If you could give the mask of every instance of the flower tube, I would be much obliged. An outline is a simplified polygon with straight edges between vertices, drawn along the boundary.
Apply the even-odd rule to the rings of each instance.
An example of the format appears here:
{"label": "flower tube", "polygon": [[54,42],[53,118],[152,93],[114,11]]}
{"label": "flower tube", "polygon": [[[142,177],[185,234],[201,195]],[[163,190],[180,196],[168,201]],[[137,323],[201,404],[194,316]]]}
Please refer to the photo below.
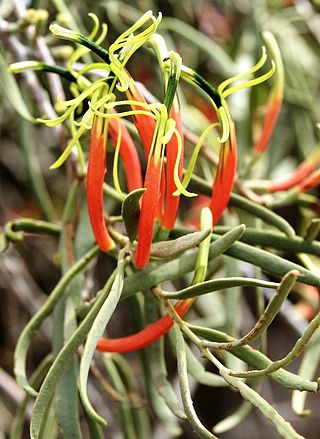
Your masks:
{"label": "flower tube", "polygon": [[[153,118],[143,114],[138,114],[133,116],[134,123],[140,137],[145,154],[146,157],[148,158],[150,150],[152,144],[153,136],[156,124],[155,120]],[[129,83],[129,87],[126,93],[128,95],[129,99],[146,104],[146,100],[145,99],[136,86],[132,77]],[[133,103],[132,108],[134,110],[140,108],[135,106]]]}
{"label": "flower tube", "polygon": [[301,193],[306,192],[320,185],[320,169],[317,169],[317,170],[313,172],[307,177],[294,188],[295,191]]}
{"label": "flower tube", "polygon": [[[151,117],[147,115],[143,114],[134,114],[133,119],[134,123],[140,137],[146,158],[148,159],[151,147],[153,140],[154,133],[156,126],[156,121]],[[157,196],[157,203],[154,220],[161,218],[163,207],[164,194],[165,186],[165,179],[164,170],[162,167],[161,174],[159,191],[156,192]],[[146,104],[146,101],[142,94],[140,93],[133,80],[131,79],[129,83],[129,87],[126,93],[133,100],[141,103]],[[134,110],[138,108],[132,103],[132,109]],[[149,183],[150,178],[148,178]]]}
{"label": "flower tube", "polygon": [[88,209],[91,227],[100,250],[107,252],[113,248],[114,244],[105,225],[103,203],[103,184],[106,171],[106,143],[108,124],[107,120],[96,117],[95,118],[92,129],[87,176],[86,183]]}
{"label": "flower tube", "polygon": [[253,147],[253,151],[257,154],[262,154],[268,146],[280,113],[282,105],[284,92],[284,67],[282,61],[281,54],[277,43],[274,37],[271,33],[266,31],[267,32],[263,32],[263,38],[275,61],[276,67],[274,85],[269,98],[267,106],[267,110],[264,118],[262,130],[257,141]]}
{"label": "flower tube", "polygon": [[[120,155],[122,159],[127,180],[128,190],[130,192],[135,189],[139,188],[143,186],[141,167],[139,157],[136,148],[128,130],[124,124],[117,119],[111,118],[109,120],[109,131],[113,145],[116,146],[118,140],[119,134],[121,135],[120,144]],[[121,123],[121,129],[118,128]]]}
{"label": "flower tube", "polygon": [[291,174],[284,178],[280,180],[266,181],[264,187],[268,193],[272,193],[289,189],[298,184],[310,175],[314,171],[319,167],[320,161],[320,152],[318,148],[294,170]]}
{"label": "flower tube", "polygon": [[158,206],[159,199],[161,195],[161,177],[163,166],[163,155],[166,142],[166,127],[168,119],[166,108],[162,103],[158,114],[157,121],[150,151],[145,178],[144,185],[146,192],[142,195],[140,215],[138,231],[138,243],[133,261],[136,267],[143,268],[149,261],[154,224]]}
{"label": "flower tube", "polygon": [[[142,330],[130,336],[110,339],[102,337],[99,341],[96,348],[98,351],[105,352],[112,352],[125,353],[135,351],[143,348],[151,344],[167,333],[173,327],[173,320],[169,315],[165,315],[154,323],[150,323]],[[184,300],[180,300],[175,307],[175,310],[180,317],[183,317],[192,305],[194,299],[188,299]]]}
{"label": "flower tube", "polygon": [[237,148],[235,126],[232,120],[230,118],[230,135],[227,141],[221,146],[218,166],[215,178],[214,179],[210,208],[213,215],[213,224],[216,225],[219,221],[229,201],[233,187],[236,173],[237,161]]}

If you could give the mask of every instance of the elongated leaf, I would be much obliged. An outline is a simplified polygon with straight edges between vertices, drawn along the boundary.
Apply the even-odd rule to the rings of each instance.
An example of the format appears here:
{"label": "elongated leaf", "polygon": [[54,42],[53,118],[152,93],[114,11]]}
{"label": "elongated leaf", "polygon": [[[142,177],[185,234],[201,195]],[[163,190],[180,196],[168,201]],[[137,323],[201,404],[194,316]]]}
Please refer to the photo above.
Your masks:
{"label": "elongated leaf", "polygon": [[[223,378],[219,375],[205,370],[204,366],[201,363],[196,357],[189,346],[185,345],[186,353],[188,373],[192,376],[195,381],[199,383],[207,386],[218,387],[226,387],[227,385]],[[173,331],[168,331],[167,337],[170,343],[170,348],[177,357],[175,338]]]}
{"label": "elongated leaf", "polygon": [[40,434],[41,427],[46,409],[50,401],[60,378],[72,359],[74,354],[87,335],[100,309],[108,295],[115,277],[115,272],[109,278],[96,300],[93,306],[74,334],[70,338],[59,353],[45,378],[35,402],[30,427],[30,433],[31,439],[38,439]]}
{"label": "elongated leaf", "polygon": [[[318,384],[309,380],[282,369],[277,370],[277,371],[270,373],[270,377],[286,388],[299,390],[302,391],[316,392],[318,389]],[[231,353],[252,367],[262,369],[271,366],[273,363],[269,358],[257,350],[252,348],[249,346],[240,346],[230,350]],[[211,341],[230,342],[234,340],[234,339],[222,331],[196,326],[190,325],[190,328],[199,336]]]}
{"label": "elongated leaf", "polygon": [[[315,373],[318,367],[320,360],[320,351],[319,347],[320,337],[320,329],[317,329],[312,339],[310,344],[306,348],[303,358],[300,365],[298,374],[302,377],[306,379],[313,379]],[[305,409],[305,404],[307,396],[307,392],[299,392],[295,390],[292,395],[292,408],[297,414],[301,416],[305,416],[310,414],[310,410]]]}
{"label": "elongated leaf", "polygon": [[121,212],[126,229],[129,239],[133,242],[136,238],[138,233],[138,229],[140,214],[140,200],[142,196],[145,192],[147,188],[140,188],[142,189],[137,189],[129,193],[123,201],[122,206]]}
{"label": "elongated leaf", "polygon": [[[55,411],[58,423],[65,437],[71,437],[74,439],[82,439],[79,416],[79,401],[77,381],[78,369],[78,357],[74,356],[61,378],[56,389],[54,397]],[[80,300],[81,289],[84,281],[84,277],[83,273],[78,273],[66,288],[65,295],[60,298],[58,303],[53,312],[53,352],[55,357],[62,348],[64,344],[77,329],[76,309]],[[70,261],[70,253],[76,253],[73,248],[73,232],[72,221],[75,217],[76,208],[76,203],[79,198],[79,191],[80,187],[76,179],[72,184],[68,194],[63,213],[63,225],[59,243],[59,251],[62,271],[65,275],[72,266],[72,261]],[[76,234],[80,233],[77,229]]]}
{"label": "elongated leaf", "polygon": [[87,393],[87,383],[90,366],[92,359],[98,340],[102,335],[106,326],[110,319],[120,299],[122,291],[124,279],[124,259],[119,259],[116,275],[112,286],[109,295],[100,309],[95,319],[89,332],[83,353],[80,365],[79,378],[79,390],[83,405],[88,415],[94,420],[102,425],[106,425],[106,421],[96,413],[89,400]]}
{"label": "elongated leaf", "polygon": [[[23,439],[24,424],[26,416],[26,411],[31,397],[27,392],[15,415],[13,420],[11,429],[10,434],[10,439]],[[31,377],[30,382],[32,387],[36,388],[39,386],[47,372],[53,361],[52,355],[49,355],[43,359],[34,372]]]}
{"label": "elongated leaf", "polygon": [[107,356],[103,355],[103,363],[106,371],[108,375],[109,380],[118,393],[124,396],[123,400],[120,404],[119,409],[119,419],[124,439],[125,438],[139,439],[136,433],[133,415],[129,398],[127,395],[125,386],[122,378],[111,356]]}
{"label": "elongated leaf", "polygon": [[239,391],[243,398],[259,409],[264,415],[268,419],[274,424],[278,432],[283,438],[288,439],[305,439],[301,435],[296,432],[291,425],[291,424],[284,420],[274,408],[264,399],[260,395],[247,385],[243,381],[239,379],[235,379],[226,372],[222,370],[220,372],[222,376],[226,381],[226,382]]}
{"label": "elongated leaf", "polygon": [[[146,351],[151,371],[151,375],[156,388],[167,406],[178,418],[184,419],[187,417],[181,408],[175,393],[167,378],[167,369],[165,361],[164,342],[163,338],[151,344]],[[146,306],[146,312],[149,322],[152,322],[158,319],[158,309],[152,294],[147,294],[145,300]]]}
{"label": "elongated leaf", "polygon": [[[181,276],[194,270],[197,259],[197,251],[190,251],[175,259],[156,268],[149,272],[147,277],[145,269],[134,275],[130,276],[125,280],[122,298],[125,298],[139,291],[147,289],[162,282],[179,278]],[[245,225],[240,225],[231,230],[230,232],[220,237],[222,239],[210,245],[209,256],[209,260],[216,258],[222,254],[236,241],[241,237],[245,229]]]}
{"label": "elongated leaf", "polygon": [[12,73],[8,72],[7,68],[7,64],[3,56],[0,51],[0,82],[2,91],[6,96],[7,100],[12,106],[22,117],[30,122],[35,122],[36,120],[31,114],[22,96],[16,81]]}
{"label": "elongated leaf", "polygon": [[[243,243],[237,242],[232,245],[225,253],[230,256],[252,264],[261,268],[266,271],[279,276],[283,276],[290,271],[295,270],[301,274],[299,281],[315,286],[320,287],[320,278],[310,271],[299,265],[266,251]],[[213,239],[216,239],[218,235],[212,234]]]}
{"label": "elongated leaf", "polygon": [[259,279],[240,277],[230,277],[228,278],[222,278],[210,280],[197,285],[191,286],[176,292],[163,292],[163,296],[167,298],[176,299],[186,299],[196,297],[201,295],[210,293],[215,291],[219,291],[230,288],[245,286],[270,288],[274,289],[278,287],[278,283],[260,280]]}
{"label": "elongated leaf", "polygon": [[187,234],[174,240],[153,243],[151,247],[150,255],[153,256],[164,258],[174,257],[187,250],[196,247],[201,242],[211,233],[211,229],[206,229],[208,230],[194,232],[189,234]]}
{"label": "elongated leaf", "polygon": [[[291,271],[284,277],[280,285],[278,286],[276,294],[272,297],[266,308],[253,328],[244,336],[240,339],[218,346],[219,345],[214,346],[220,349],[228,349],[242,345],[246,345],[248,344],[263,334],[272,322],[279,311],[284,301],[287,297],[293,286],[294,285],[299,274],[299,272],[295,271]],[[211,343],[209,347],[213,347]]]}
{"label": "elongated leaf", "polygon": [[[311,242],[299,236],[289,238],[278,232],[269,230],[259,230],[248,227],[240,240],[241,241],[251,245],[255,245],[272,248],[287,252],[306,253],[320,256],[320,244],[317,240]],[[222,226],[216,226],[214,232],[220,235],[227,232],[230,228]]]}
{"label": "elongated leaf", "polygon": [[76,275],[85,268],[90,261],[95,257],[98,251],[97,247],[94,247],[69,270],[60,280],[45,303],[32,318],[24,328],[18,340],[14,355],[14,370],[18,383],[29,393],[34,396],[38,394],[29,384],[26,374],[26,360],[29,347],[33,336],[42,323],[52,312],[59,299],[64,293],[66,288]]}
{"label": "elongated leaf", "polygon": [[189,421],[193,429],[199,437],[206,439],[217,439],[215,435],[213,434],[203,426],[194,409],[192,400],[191,393],[188,381],[187,366],[187,362],[185,350],[185,343],[181,331],[176,325],[174,326],[176,339],[177,349],[176,348],[177,353],[178,373],[181,396],[184,408],[187,415]]}
{"label": "elongated leaf", "polygon": [[[143,373],[148,400],[151,410],[158,421],[171,437],[179,436],[182,432],[175,415],[168,409],[167,405],[163,403],[163,399],[157,391],[151,376],[150,363],[147,349],[138,350],[143,370]],[[145,321],[145,317],[140,306],[138,294],[133,296],[128,299],[130,303],[136,330],[141,330],[146,322]]]}

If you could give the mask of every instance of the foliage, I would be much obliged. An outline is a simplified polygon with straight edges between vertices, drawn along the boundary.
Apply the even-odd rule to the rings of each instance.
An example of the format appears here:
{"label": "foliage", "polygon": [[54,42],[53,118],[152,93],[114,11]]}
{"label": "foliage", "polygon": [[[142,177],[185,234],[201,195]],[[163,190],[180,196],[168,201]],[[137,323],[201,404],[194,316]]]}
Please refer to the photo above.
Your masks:
{"label": "foliage", "polygon": [[[1,162],[2,183],[1,286],[6,303],[2,317],[4,362],[1,371],[1,417],[10,412],[8,424],[0,426],[11,438],[22,438],[29,427],[31,437],[101,437],[150,438],[161,428],[165,437],[231,437],[255,407],[283,438],[301,438],[309,423],[290,422],[265,391],[262,383],[274,381],[277,388],[292,390],[292,408],[296,415],[309,415],[307,395],[318,392],[319,330],[318,290],[320,286],[319,200],[320,160],[317,127],[319,108],[319,5],[307,2],[269,1],[138,2],[38,1],[26,9],[23,1],[4,1],[0,4],[2,149]],[[195,389],[204,387],[214,395],[222,395],[228,409],[218,421],[219,403],[205,416],[205,395],[198,410]],[[266,337],[280,331],[281,319],[286,313],[294,343],[276,359],[269,353],[279,345],[276,337]],[[233,409],[230,389],[236,390],[243,400]],[[302,360],[298,369],[286,370],[301,354]],[[299,316],[304,329],[294,327],[294,316]],[[19,385],[26,394],[16,397]]]}

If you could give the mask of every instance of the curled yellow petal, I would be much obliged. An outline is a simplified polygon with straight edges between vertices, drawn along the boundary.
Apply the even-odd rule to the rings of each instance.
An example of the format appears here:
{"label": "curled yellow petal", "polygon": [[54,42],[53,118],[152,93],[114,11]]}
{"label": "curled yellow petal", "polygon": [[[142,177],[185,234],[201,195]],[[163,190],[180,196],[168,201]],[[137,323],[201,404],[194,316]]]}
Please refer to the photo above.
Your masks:
{"label": "curled yellow petal", "polygon": [[198,194],[187,191],[182,184],[179,177],[179,164],[182,151],[182,144],[181,137],[179,132],[175,127],[174,132],[174,134],[177,138],[177,142],[178,150],[175,164],[174,169],[174,181],[177,188],[177,194],[176,192],[173,194],[179,196],[177,195],[181,194],[187,197],[194,197]]}

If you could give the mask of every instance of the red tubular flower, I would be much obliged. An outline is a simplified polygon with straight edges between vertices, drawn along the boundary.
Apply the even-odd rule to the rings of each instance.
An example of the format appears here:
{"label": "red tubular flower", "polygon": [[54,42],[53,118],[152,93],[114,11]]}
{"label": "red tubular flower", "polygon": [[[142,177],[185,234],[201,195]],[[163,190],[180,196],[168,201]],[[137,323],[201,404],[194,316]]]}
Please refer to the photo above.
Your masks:
{"label": "red tubular flower", "polygon": [[[165,200],[165,208],[161,220],[161,227],[166,230],[171,230],[174,226],[179,206],[180,196],[174,196],[173,194],[176,190],[176,186],[174,180],[174,170],[176,159],[178,152],[178,140],[174,134],[166,147],[166,177]],[[183,136],[180,111],[177,99],[175,99],[169,116],[176,121],[176,127],[181,137],[182,149],[180,157],[178,172],[179,178],[180,180],[182,176],[183,160],[184,153],[183,148]]]}
{"label": "red tubular flower", "polygon": [[213,191],[210,206],[213,216],[213,224],[216,225],[220,219],[224,210],[228,204],[234,183],[236,173],[237,161],[237,146],[234,122],[230,120],[230,137],[221,147],[218,167],[217,170],[213,185]]}
{"label": "red tubular flower", "polygon": [[[150,149],[152,144],[154,131],[156,124],[155,120],[150,116],[142,114],[138,114],[133,116],[135,126],[137,130],[140,137],[145,154],[145,155],[148,160]],[[160,190],[159,195],[157,191],[157,207],[155,213],[154,220],[162,217],[162,213],[164,196],[165,184],[165,180],[164,171],[162,168],[161,173]],[[131,80],[129,88],[127,92],[130,98],[136,101],[141,103],[146,104],[146,101],[142,94],[140,93],[133,80]],[[137,106],[132,105],[132,110],[141,110],[141,108]]]}
{"label": "red tubular flower", "polygon": [[138,241],[135,255],[133,261],[136,267],[143,268],[148,263],[150,255],[150,248],[151,244],[155,218],[157,210],[158,202],[160,194],[162,163],[162,159],[156,157],[153,153],[149,159],[145,179],[144,186],[147,190],[143,195],[141,199],[141,207],[138,232]]}
{"label": "red tubular flower", "polygon": [[120,153],[123,163],[127,181],[128,191],[130,192],[135,189],[142,187],[142,175],[140,162],[138,154],[136,148],[128,130],[125,126],[123,122],[119,122],[117,119],[111,118],[109,120],[109,131],[112,141],[113,145],[116,146],[118,138],[119,130],[119,123],[121,123],[121,134]]}
{"label": "red tubular flower", "polygon": [[[140,137],[144,149],[145,155],[148,158],[153,138],[153,135],[155,127],[155,120],[151,117],[143,114],[133,115],[134,122]],[[133,80],[131,80],[129,88],[127,93],[131,99],[141,103],[146,104],[146,101],[137,88]],[[132,105],[132,109],[141,110],[141,107],[136,106]]]}
{"label": "red tubular flower", "polygon": [[105,120],[96,117],[92,128],[88,167],[86,183],[88,208],[91,225],[94,235],[100,250],[107,252],[115,245],[109,234],[105,224],[103,204],[103,184],[106,171],[106,145],[108,122]]}
{"label": "red tubular flower", "polygon": [[279,116],[280,111],[282,106],[282,96],[280,97],[276,96],[270,100],[265,117],[264,118],[262,131],[260,135],[253,148],[255,153],[260,154],[264,152],[268,145],[270,141],[272,135]]}
{"label": "red tubular flower", "polygon": [[[169,331],[173,325],[173,320],[168,314],[155,322],[148,325],[142,330],[130,336],[120,338],[110,339],[102,337],[99,341],[96,348],[98,351],[105,352],[115,352],[124,353],[139,350],[151,344]],[[175,305],[175,310],[180,317],[183,317],[193,303],[194,299],[181,300]]]}
{"label": "red tubular flower", "polygon": [[265,42],[271,53],[275,63],[276,63],[275,78],[273,88],[270,94],[266,113],[264,118],[262,131],[253,148],[254,152],[257,154],[263,153],[267,147],[269,143],[275,127],[282,106],[284,91],[284,68],[279,47],[273,35],[266,30],[262,35]]}
{"label": "red tubular flower", "polygon": [[320,169],[318,169],[311,174],[304,180],[298,184],[295,188],[295,191],[302,193],[302,192],[306,192],[320,185]]}
{"label": "red tubular flower", "polygon": [[307,177],[319,166],[320,162],[320,154],[318,149],[312,155],[305,160],[287,177],[281,180],[277,181],[267,181],[267,192],[271,193],[275,192],[282,191],[289,189],[298,184]]}

